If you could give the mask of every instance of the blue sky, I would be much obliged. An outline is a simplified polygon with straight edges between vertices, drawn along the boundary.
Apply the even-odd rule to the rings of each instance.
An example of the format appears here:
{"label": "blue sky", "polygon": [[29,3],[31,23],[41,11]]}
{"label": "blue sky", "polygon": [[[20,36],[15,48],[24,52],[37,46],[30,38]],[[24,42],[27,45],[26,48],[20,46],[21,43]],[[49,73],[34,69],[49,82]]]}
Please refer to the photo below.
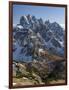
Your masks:
{"label": "blue sky", "polygon": [[49,19],[51,23],[52,22],[56,22],[55,21],[64,27],[65,23],[65,8],[61,7],[56,7],[44,6],[40,6],[26,5],[13,5],[13,24],[18,24],[21,16],[24,15],[29,15],[27,14],[34,15],[37,19],[42,18],[44,21]]}

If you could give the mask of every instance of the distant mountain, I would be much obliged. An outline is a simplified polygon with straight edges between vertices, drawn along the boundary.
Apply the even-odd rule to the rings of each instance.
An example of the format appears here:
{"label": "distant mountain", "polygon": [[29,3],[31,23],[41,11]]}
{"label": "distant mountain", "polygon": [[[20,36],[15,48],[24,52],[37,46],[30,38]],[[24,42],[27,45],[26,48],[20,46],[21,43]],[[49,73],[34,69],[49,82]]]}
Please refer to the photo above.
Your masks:
{"label": "distant mountain", "polygon": [[39,59],[43,57],[39,57],[39,50],[48,51],[48,53],[56,55],[63,57],[64,57],[64,32],[63,28],[56,22],[52,23],[51,24],[49,20],[44,22],[42,19],[43,18],[38,19],[34,16],[29,15],[25,16],[22,16],[20,19],[20,20],[19,24],[13,26],[13,60],[19,61],[17,60],[23,61],[21,60],[25,61],[29,61],[27,62],[34,60],[34,59],[39,60],[41,60]]}

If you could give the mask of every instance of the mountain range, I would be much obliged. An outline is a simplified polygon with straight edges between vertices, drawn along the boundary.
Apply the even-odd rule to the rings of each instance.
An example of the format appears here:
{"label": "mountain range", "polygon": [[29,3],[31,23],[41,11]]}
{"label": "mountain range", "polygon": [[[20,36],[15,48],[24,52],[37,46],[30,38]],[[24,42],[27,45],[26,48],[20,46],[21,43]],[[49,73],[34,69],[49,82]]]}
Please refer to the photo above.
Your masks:
{"label": "mountain range", "polygon": [[56,22],[50,23],[50,21],[48,20],[44,22],[42,19],[43,18],[38,19],[34,16],[29,15],[25,16],[25,14],[23,17],[22,15],[18,24],[13,26],[13,60],[19,61],[17,60],[23,61],[21,60],[25,61],[29,61],[28,62],[33,60],[34,59],[38,59],[41,57],[38,55],[40,51],[48,51],[49,54],[52,54],[57,55],[61,57],[64,57],[64,29]]}

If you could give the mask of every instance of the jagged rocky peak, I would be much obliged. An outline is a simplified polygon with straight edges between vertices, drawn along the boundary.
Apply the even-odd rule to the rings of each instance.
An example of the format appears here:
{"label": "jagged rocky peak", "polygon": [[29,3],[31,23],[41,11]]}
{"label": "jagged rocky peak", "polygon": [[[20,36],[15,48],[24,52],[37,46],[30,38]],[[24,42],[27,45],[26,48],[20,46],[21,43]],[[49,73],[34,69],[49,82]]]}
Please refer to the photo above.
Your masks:
{"label": "jagged rocky peak", "polygon": [[27,16],[28,21],[29,20],[33,19],[32,18],[32,17],[29,13]]}
{"label": "jagged rocky peak", "polygon": [[56,27],[60,25],[56,22],[53,23]]}
{"label": "jagged rocky peak", "polygon": [[51,24],[49,20],[46,20],[45,23],[46,29],[49,29],[50,25]]}
{"label": "jagged rocky peak", "polygon": [[20,20],[20,24],[23,26],[25,24],[29,24],[27,17],[24,15],[25,16],[21,16]]}
{"label": "jagged rocky peak", "polygon": [[35,21],[36,21],[36,17],[34,16],[32,16],[32,20]]}
{"label": "jagged rocky peak", "polygon": [[36,21],[37,19],[36,20],[35,16],[31,16],[30,14],[26,15],[21,16],[20,21],[21,26],[22,25],[26,24],[30,24],[32,21]]}
{"label": "jagged rocky peak", "polygon": [[39,19],[38,20],[41,25],[43,25],[43,19],[41,18]]}
{"label": "jagged rocky peak", "polygon": [[46,19],[45,24],[50,24],[50,22],[51,21],[47,20]]}

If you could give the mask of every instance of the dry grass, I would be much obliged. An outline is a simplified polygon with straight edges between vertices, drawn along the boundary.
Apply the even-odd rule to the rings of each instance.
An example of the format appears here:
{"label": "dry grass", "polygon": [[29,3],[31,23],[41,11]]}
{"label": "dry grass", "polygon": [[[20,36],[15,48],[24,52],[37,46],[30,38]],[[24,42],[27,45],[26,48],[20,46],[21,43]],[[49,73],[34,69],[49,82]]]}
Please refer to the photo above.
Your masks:
{"label": "dry grass", "polygon": [[56,80],[58,81],[53,80],[53,81],[48,82],[51,84],[64,84],[65,82],[65,80]]}
{"label": "dry grass", "polygon": [[18,78],[13,78],[13,85],[16,86],[21,86],[25,85],[23,86],[28,85],[36,85],[37,84],[38,85],[37,81],[33,80],[29,80],[28,78],[22,78],[16,79]]}
{"label": "dry grass", "polygon": [[56,60],[54,61],[60,61],[64,59],[64,58],[57,55],[51,54],[46,50],[46,52],[45,50],[43,54],[42,52],[42,56],[43,56],[49,59],[50,60],[54,60],[52,61]]}

